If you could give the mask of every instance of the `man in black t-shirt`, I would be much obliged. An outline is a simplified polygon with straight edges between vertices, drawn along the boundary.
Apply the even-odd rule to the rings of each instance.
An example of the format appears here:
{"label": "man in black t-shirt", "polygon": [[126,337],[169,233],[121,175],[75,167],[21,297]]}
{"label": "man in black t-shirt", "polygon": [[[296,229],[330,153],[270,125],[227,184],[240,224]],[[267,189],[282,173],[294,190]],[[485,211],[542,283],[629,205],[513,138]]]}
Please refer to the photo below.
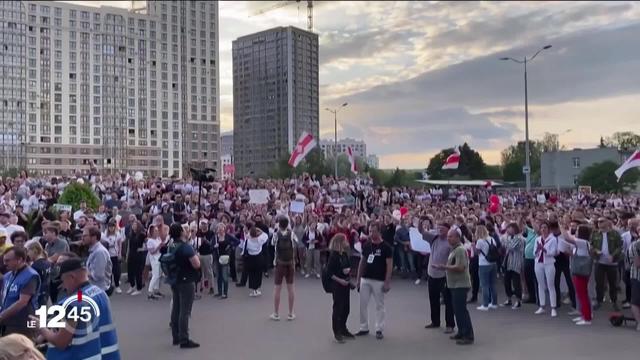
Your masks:
{"label": "man in black t-shirt", "polygon": [[186,234],[180,224],[175,223],[170,226],[169,234],[177,247],[174,254],[177,267],[176,283],[171,286],[173,297],[171,313],[171,324],[173,341],[173,345],[180,345],[180,348],[196,348],[200,345],[189,338],[189,320],[195,295],[195,284],[199,277],[200,262],[197,254],[191,245],[184,242]]}
{"label": "man in black t-shirt", "polygon": [[372,294],[376,304],[376,339],[383,339],[384,318],[385,314],[384,301],[384,294],[390,290],[390,281],[393,265],[393,251],[391,246],[387,243],[383,241],[380,231],[380,224],[374,223],[369,226],[369,235],[370,241],[365,244],[362,249],[362,255],[359,266],[358,273],[358,286],[360,294],[360,330],[356,335],[361,336],[369,334],[368,315],[368,305]]}

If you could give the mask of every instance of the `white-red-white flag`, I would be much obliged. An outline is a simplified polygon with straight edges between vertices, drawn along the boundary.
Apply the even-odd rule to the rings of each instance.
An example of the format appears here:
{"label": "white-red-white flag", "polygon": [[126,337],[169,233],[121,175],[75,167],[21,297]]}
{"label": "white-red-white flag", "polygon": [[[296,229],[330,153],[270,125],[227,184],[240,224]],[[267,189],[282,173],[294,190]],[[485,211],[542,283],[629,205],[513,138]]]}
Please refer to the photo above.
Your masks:
{"label": "white-red-white flag", "polygon": [[455,152],[447,157],[444,164],[443,163],[442,169],[457,169],[459,165],[460,159],[460,152],[458,147],[457,146],[454,150]]}
{"label": "white-red-white flag", "polygon": [[347,148],[347,154],[350,165],[350,170],[355,174],[357,174],[357,171],[355,159],[351,148],[349,145]]}
{"label": "white-red-white flag", "polygon": [[290,158],[288,162],[291,167],[297,167],[298,165],[311,150],[317,145],[317,141],[313,137],[313,136],[306,132],[303,132],[295,148],[294,148]]}
{"label": "white-red-white flag", "polygon": [[619,181],[623,174],[628,170],[635,167],[640,167],[640,150],[636,150],[615,172],[616,175]]}

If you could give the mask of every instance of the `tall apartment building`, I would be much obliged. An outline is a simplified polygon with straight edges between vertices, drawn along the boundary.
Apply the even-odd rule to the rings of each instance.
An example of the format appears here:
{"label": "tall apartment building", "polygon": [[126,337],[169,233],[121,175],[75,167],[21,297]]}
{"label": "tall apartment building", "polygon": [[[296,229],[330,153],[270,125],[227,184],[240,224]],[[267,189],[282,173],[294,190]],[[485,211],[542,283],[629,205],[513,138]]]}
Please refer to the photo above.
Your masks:
{"label": "tall apartment building", "polygon": [[134,11],[111,7],[94,7],[47,1],[1,1],[0,6],[0,66],[3,74],[0,89],[4,101],[0,102],[0,130],[6,135],[2,141],[2,168],[18,166],[46,175],[63,175],[79,169],[87,171],[89,162],[96,162],[98,169],[108,172],[123,171],[141,171],[154,176],[183,175],[189,167],[219,167],[219,132],[218,1],[145,1],[142,9]]}
{"label": "tall apartment building", "polygon": [[275,28],[238,38],[232,43],[233,61],[234,120],[234,160],[237,176],[266,176],[280,158],[286,157],[293,149],[303,131],[311,133],[317,140],[319,132],[319,95],[318,35],[314,33],[289,26]]}
{"label": "tall apartment building", "polygon": [[373,154],[369,154],[366,158],[366,162],[368,166],[372,168],[377,169],[379,168],[379,159],[377,155]]}
{"label": "tall apartment building", "polygon": [[221,155],[233,155],[233,132],[225,132],[227,133],[222,133],[220,137],[221,151]]}
{"label": "tall apartment building", "polygon": [[320,141],[319,145],[324,154],[325,158],[333,157],[335,153],[341,154],[342,153],[346,153],[348,147],[351,147],[352,151],[355,156],[360,158],[365,159],[367,155],[367,150],[365,141],[349,138],[339,139],[337,143],[337,149],[334,140],[330,140],[324,139]]}

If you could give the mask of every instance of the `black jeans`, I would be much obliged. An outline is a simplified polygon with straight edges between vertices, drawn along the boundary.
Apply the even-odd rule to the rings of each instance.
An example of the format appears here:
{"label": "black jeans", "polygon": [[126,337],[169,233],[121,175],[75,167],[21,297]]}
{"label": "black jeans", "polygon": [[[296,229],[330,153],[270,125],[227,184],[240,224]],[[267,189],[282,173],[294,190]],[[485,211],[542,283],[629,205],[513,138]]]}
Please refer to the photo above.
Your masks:
{"label": "black jeans", "polygon": [[189,320],[195,295],[195,282],[188,282],[186,283],[177,283],[171,287],[172,293],[171,326],[173,341],[181,344],[189,341]]}
{"label": "black jeans", "polygon": [[469,288],[451,288],[450,291],[452,299],[453,310],[458,328],[458,335],[464,339],[474,340],[474,332],[470,316],[466,304]]}
{"label": "black jeans", "polygon": [[332,294],[333,300],[332,325],[332,329],[335,337],[342,336],[348,332],[346,325],[350,310],[350,288],[334,283]]}
{"label": "black jeans", "polygon": [[414,261],[416,273],[416,278],[419,279],[423,279],[425,274],[425,271],[427,268],[428,261],[429,255],[423,255],[419,253],[414,253]]}
{"label": "black jeans", "polygon": [[252,290],[257,290],[261,288],[262,282],[262,274],[265,270],[263,263],[263,257],[262,253],[257,255],[248,255],[245,259],[245,271],[248,272],[248,276],[249,288]]}
{"label": "black jeans", "polygon": [[440,295],[443,294],[445,305],[445,320],[447,329],[455,327],[454,315],[450,291],[446,286],[446,278],[435,278],[429,277],[428,283],[431,317],[431,321],[433,325],[440,326],[441,319],[440,318],[441,307],[440,302]]}
{"label": "black jeans", "polygon": [[625,302],[631,302],[631,285],[630,270],[625,270],[623,274],[623,281],[625,285]]}
{"label": "black jeans", "polygon": [[139,291],[143,290],[144,285],[142,279],[143,272],[145,263],[145,258],[141,256],[137,255],[130,254],[127,265],[128,279],[129,283],[132,288],[135,287]]}
{"label": "black jeans", "polygon": [[120,286],[121,270],[121,266],[119,258],[117,256],[115,257],[111,257],[112,266],[113,282],[113,286],[118,287]]}
{"label": "black jeans", "polygon": [[506,297],[510,300],[514,295],[518,301],[522,301],[522,286],[521,281],[520,274],[514,271],[508,270],[505,274],[504,282]]}
{"label": "black jeans", "polygon": [[479,275],[479,262],[478,255],[470,259],[470,267],[469,267],[472,286],[471,300],[477,300],[480,286]]}
{"label": "black jeans", "polygon": [[563,273],[567,284],[569,295],[573,309],[577,308],[575,289],[574,287],[570,270],[570,261],[568,257],[562,254],[556,257],[555,267],[556,271],[555,276],[555,286],[557,301],[557,307],[559,308],[561,305],[561,293],[560,289],[561,277]]}
{"label": "black jeans", "polygon": [[535,259],[524,259],[524,271],[525,281],[527,289],[529,296],[529,302],[537,303],[537,293],[538,289],[537,284],[537,280],[535,274]]}
{"label": "black jeans", "polygon": [[596,264],[595,275],[596,287],[597,301],[600,305],[604,300],[605,284],[605,280],[608,281],[609,293],[612,302],[615,303],[617,302],[617,273],[618,269],[617,265],[610,265]]}

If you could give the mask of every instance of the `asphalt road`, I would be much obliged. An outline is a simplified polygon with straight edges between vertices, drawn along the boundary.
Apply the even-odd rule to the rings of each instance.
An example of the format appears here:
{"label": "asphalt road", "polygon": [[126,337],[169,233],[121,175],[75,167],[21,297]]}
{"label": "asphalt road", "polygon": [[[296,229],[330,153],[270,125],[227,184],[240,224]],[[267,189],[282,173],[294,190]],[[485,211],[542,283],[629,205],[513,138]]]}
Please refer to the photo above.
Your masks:
{"label": "asphalt road", "polygon": [[[409,280],[393,280],[391,292],[386,297],[386,322],[385,339],[379,342],[372,335],[339,345],[333,339],[331,329],[331,297],[323,292],[320,280],[296,278],[296,320],[275,322],[268,319],[272,311],[272,277],[263,283],[263,297],[250,299],[247,289],[231,288],[229,300],[219,300],[209,296],[195,302],[191,322],[191,337],[202,345],[199,349],[182,350],[172,346],[169,325],[169,300],[150,301],[144,296],[133,297],[123,294],[112,296],[112,305],[123,359],[213,359],[235,360],[258,359],[298,360],[355,359],[361,358],[370,360],[429,359],[443,360],[469,358],[476,360],[516,359],[521,360],[559,359],[602,360],[637,360],[640,352],[640,334],[632,328],[614,328],[608,324],[606,310],[596,311],[594,323],[591,327],[576,327],[571,321],[568,305],[561,308],[557,318],[534,315],[535,307],[528,305],[517,311],[505,308],[487,313],[477,312],[474,306],[470,306],[476,339],[475,345],[465,347],[456,346],[441,330],[424,330],[429,314],[426,284],[416,286]],[[352,332],[358,331],[359,309],[357,293],[352,291],[349,327]],[[286,292],[283,288],[281,314],[286,315]],[[374,319],[372,300],[370,322]]]}

